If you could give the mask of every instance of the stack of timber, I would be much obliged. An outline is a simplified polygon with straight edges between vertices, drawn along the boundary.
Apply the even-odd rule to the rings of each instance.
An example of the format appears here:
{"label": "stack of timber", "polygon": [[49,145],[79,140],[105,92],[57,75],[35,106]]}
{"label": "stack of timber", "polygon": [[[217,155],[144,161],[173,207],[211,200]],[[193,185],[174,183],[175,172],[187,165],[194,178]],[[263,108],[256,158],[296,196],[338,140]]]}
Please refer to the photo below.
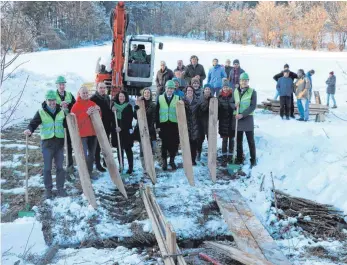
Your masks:
{"label": "stack of timber", "polygon": [[[257,108],[267,109],[265,110],[270,110],[275,113],[278,114],[279,114],[280,110],[280,102],[279,100],[267,99],[267,101],[263,101],[262,104],[258,104]],[[309,114],[311,115],[315,115],[324,114],[328,112],[329,112],[329,108],[326,106],[319,104],[310,104],[309,107]],[[295,103],[294,101],[294,114],[299,114],[296,101]]]}

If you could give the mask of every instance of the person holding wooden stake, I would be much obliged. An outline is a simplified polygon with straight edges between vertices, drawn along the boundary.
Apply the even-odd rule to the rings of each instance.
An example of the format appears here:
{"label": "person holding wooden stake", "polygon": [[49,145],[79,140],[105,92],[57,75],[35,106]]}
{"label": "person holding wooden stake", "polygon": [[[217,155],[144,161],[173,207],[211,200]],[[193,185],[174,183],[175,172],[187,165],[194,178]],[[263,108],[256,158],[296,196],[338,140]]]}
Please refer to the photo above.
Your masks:
{"label": "person holding wooden stake", "polygon": [[[254,138],[254,110],[256,109],[257,101],[257,94],[254,89],[249,87],[249,77],[247,73],[242,73],[240,77],[240,87],[234,90],[234,96],[235,106],[240,108],[238,114],[234,106],[235,112],[234,110],[235,119],[238,119],[237,136],[237,155],[236,164],[243,164],[243,134],[245,133],[246,135],[250,153],[250,159],[251,167],[256,166],[256,150]],[[233,123],[233,130],[235,130],[235,123]]]}
{"label": "person holding wooden stake", "polygon": [[30,136],[35,131],[38,126],[40,126],[40,132],[42,152],[44,163],[43,173],[45,189],[44,198],[47,199],[52,199],[52,189],[53,187],[51,169],[52,171],[52,163],[54,158],[56,170],[56,185],[59,197],[67,196],[64,186],[65,178],[65,171],[63,167],[64,155],[64,127],[66,127],[65,115],[64,110],[68,110],[66,106],[61,106],[56,103],[56,91],[52,90],[46,91],[45,100],[42,104],[42,108],[38,111],[36,113],[34,117],[30,122],[27,128],[24,132],[25,135]]}
{"label": "person holding wooden stake", "polygon": [[[109,96],[107,94],[107,88],[105,83],[102,82],[97,84],[97,90],[94,95],[89,99],[94,102],[100,107],[101,111],[101,115],[103,125],[108,139],[109,139],[111,131],[111,127],[114,122],[115,117],[114,114],[111,109]],[[97,144],[95,155],[95,162],[97,170],[101,172],[106,172],[105,166],[106,168],[105,160],[104,163],[104,167],[101,165],[101,149],[98,141]]]}
{"label": "person holding wooden stake", "polygon": [[170,165],[173,170],[178,169],[174,161],[177,151],[178,153],[179,137],[179,133],[178,129],[176,109],[176,105],[179,100],[179,97],[173,94],[175,87],[175,83],[171,80],[166,82],[164,94],[160,95],[157,99],[157,120],[156,124],[159,135],[162,140],[162,144],[161,149],[163,162],[162,167],[163,170],[167,170],[167,154],[169,151],[170,159]]}
{"label": "person holding wooden stake", "polygon": [[[222,166],[226,166],[228,162],[232,155],[234,147],[234,143],[233,139],[235,136],[234,130],[232,129],[232,125],[234,121],[233,111],[235,107],[234,101],[232,95],[232,90],[229,80],[225,79],[224,78],[222,90],[219,94],[218,99],[218,111],[219,129],[219,133],[222,139],[222,153],[223,157]],[[229,152],[227,151],[229,147]]]}
{"label": "person holding wooden stake", "polygon": [[[133,171],[133,153],[132,149],[133,145],[133,129],[132,125],[133,115],[133,110],[132,106],[129,102],[129,97],[127,93],[121,90],[112,100],[113,105],[112,109],[115,113],[117,121],[114,127],[111,134],[112,142],[112,146],[119,148],[119,144],[121,151],[118,150],[118,158],[120,165],[124,165],[124,150],[128,160],[128,166],[127,174],[131,174]],[[120,169],[123,170],[123,168]]]}
{"label": "person holding wooden stake", "polygon": [[198,144],[200,140],[199,124],[198,120],[199,106],[199,101],[197,97],[196,97],[194,93],[194,89],[191,85],[186,88],[186,93],[184,99],[183,97],[184,104],[185,102],[185,107],[187,122],[188,131],[190,146],[192,161],[192,165],[197,165],[196,161],[197,151]]}
{"label": "person holding wooden stake", "polygon": [[87,165],[90,177],[94,179],[94,175],[92,175],[93,169],[94,159],[96,150],[97,142],[96,134],[93,125],[89,116],[96,111],[100,111],[100,107],[90,100],[88,94],[88,88],[83,86],[78,91],[77,101],[71,109],[71,113],[75,114],[83,147],[84,152]]}

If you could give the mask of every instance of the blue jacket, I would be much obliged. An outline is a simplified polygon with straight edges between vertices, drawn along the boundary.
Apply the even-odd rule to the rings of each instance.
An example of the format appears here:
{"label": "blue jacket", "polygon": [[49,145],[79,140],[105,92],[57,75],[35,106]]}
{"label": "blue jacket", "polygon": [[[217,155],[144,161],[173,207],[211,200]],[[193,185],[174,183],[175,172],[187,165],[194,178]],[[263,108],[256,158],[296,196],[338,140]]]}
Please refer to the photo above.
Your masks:
{"label": "blue jacket", "polygon": [[293,80],[289,77],[282,77],[278,80],[276,88],[278,91],[280,96],[291,96],[293,92]]}
{"label": "blue jacket", "polygon": [[180,90],[176,90],[172,93],[175,95],[179,96],[181,100],[184,96],[184,92]]}
{"label": "blue jacket", "polygon": [[307,71],[306,76],[309,80],[310,82],[310,91],[313,87],[312,82],[312,76],[310,72],[308,72]]}
{"label": "blue jacket", "polygon": [[222,79],[227,77],[225,70],[221,65],[216,65],[210,69],[208,75],[208,79],[207,83],[209,83],[210,84],[212,88],[221,88],[222,86]]}

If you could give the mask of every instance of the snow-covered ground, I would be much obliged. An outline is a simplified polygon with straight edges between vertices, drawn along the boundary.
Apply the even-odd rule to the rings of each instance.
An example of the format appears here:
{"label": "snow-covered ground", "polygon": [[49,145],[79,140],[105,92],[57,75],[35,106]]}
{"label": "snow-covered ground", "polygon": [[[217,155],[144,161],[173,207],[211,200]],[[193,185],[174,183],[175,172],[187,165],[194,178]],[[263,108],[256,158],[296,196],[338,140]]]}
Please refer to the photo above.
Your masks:
{"label": "snow-covered ground", "polygon": [[[228,182],[221,180],[214,185],[210,181],[205,167],[199,166],[194,168],[196,187],[189,187],[181,169],[175,175],[159,177],[155,193],[165,214],[180,238],[196,237],[202,234],[221,234],[226,232],[227,227],[220,219],[210,220],[203,226],[196,225],[202,215],[197,212],[199,201],[212,201],[211,189],[233,187],[239,189],[263,224],[268,224],[271,219],[270,202],[270,171],[274,176],[276,188],[292,195],[334,205],[347,213],[347,129],[347,76],[342,74],[340,66],[347,72],[347,53],[302,51],[290,49],[272,49],[167,37],[157,38],[164,43],[164,50],[156,52],[156,72],[159,67],[159,60],[165,60],[169,68],[175,68],[177,59],[183,59],[185,64],[189,63],[190,56],[194,54],[199,57],[199,63],[203,64],[207,73],[213,58],[218,58],[221,64],[227,59],[240,59],[241,67],[249,73],[251,86],[258,91],[258,103],[275,95],[275,81],[271,78],[282,69],[287,62],[293,72],[302,67],[306,71],[314,68],[316,73],[313,77],[314,90],[320,91],[322,101],[325,102],[325,82],[330,71],[334,71],[337,78],[337,88],[336,97],[338,108],[330,111],[324,123],[316,123],[312,120],[307,123],[301,123],[294,120],[283,121],[277,116],[261,110],[256,111],[255,120],[256,126],[255,130],[258,164],[252,171],[252,178]],[[54,82],[57,75],[65,75],[67,79],[67,89],[75,93],[83,82],[93,81],[96,60],[100,56],[107,56],[112,48],[108,45],[65,50],[48,51],[26,54],[20,57],[14,65],[27,61],[2,86],[13,91],[20,89],[29,75],[26,91],[17,117],[31,118],[40,106],[46,90],[55,88]],[[69,249],[59,251],[57,255],[63,259],[56,259],[55,264],[72,264],[77,261],[72,256],[84,257],[87,264],[93,264],[97,260],[99,264],[111,264],[120,257],[131,257],[122,264],[141,264],[143,258],[130,249],[118,248],[114,250],[105,250],[85,249],[80,251]],[[24,235],[34,225],[31,219],[21,223],[2,224],[2,254],[13,246],[2,259],[2,264],[12,264],[19,259],[24,251],[28,235]],[[83,222],[74,224],[79,233],[71,238],[71,242],[79,241],[89,230],[84,230],[84,217],[96,214],[85,203],[82,198],[78,201],[65,198],[53,201],[50,205],[57,218],[62,218],[67,211],[75,213]],[[341,242],[310,242],[298,234],[291,239],[278,241],[287,254],[296,255],[294,249],[299,246],[301,250],[306,246],[316,244],[326,244],[327,249],[338,252],[342,247]],[[105,233],[105,236],[127,236],[130,232],[126,225],[119,225],[110,219],[110,222],[97,224],[96,228],[100,234]],[[96,190],[107,190],[112,184],[106,175],[93,184]],[[324,260],[304,260],[296,259],[295,264],[313,265],[334,264]],[[47,248],[40,238],[34,250],[42,254]],[[24,144],[10,145],[3,141],[0,147],[17,148],[20,153]],[[258,192],[263,174],[267,176],[265,180],[265,192]],[[109,263],[98,258],[112,252],[114,256]],[[36,239],[41,237],[37,224],[33,230],[31,237]],[[31,185],[42,186],[36,175]],[[181,211],[188,211],[189,218],[177,209],[184,206]],[[23,229],[23,236],[17,237],[15,233]],[[23,192],[22,187],[12,192]],[[245,151],[248,156],[248,148],[245,142]],[[107,216],[101,211],[97,213],[105,216],[105,221]],[[221,143],[220,139],[217,145],[220,149]],[[21,228],[25,222],[27,227]],[[57,231],[63,228],[58,226]]]}

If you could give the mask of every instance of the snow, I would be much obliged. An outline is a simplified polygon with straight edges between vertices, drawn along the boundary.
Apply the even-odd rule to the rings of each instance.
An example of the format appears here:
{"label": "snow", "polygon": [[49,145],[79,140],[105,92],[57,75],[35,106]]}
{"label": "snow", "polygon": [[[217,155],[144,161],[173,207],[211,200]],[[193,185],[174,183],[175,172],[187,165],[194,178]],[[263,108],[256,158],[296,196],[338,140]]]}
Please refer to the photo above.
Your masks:
{"label": "snow", "polygon": [[[276,240],[286,253],[296,256],[294,264],[314,265],[333,264],[332,261],[298,257],[307,246],[322,245],[336,254],[343,248],[340,242],[311,242],[302,236],[299,230],[291,228],[295,218],[277,223],[271,204],[272,195],[270,191],[272,186],[270,175],[273,174],[276,188],[292,195],[309,199],[326,204],[331,204],[347,213],[347,143],[346,139],[347,103],[347,76],[343,76],[341,68],[347,71],[347,53],[305,51],[290,49],[275,49],[166,37],[157,37],[157,41],[164,42],[164,49],[157,51],[155,61],[155,71],[159,70],[159,61],[165,60],[169,68],[175,69],[177,59],[183,59],[185,66],[189,63],[190,56],[194,54],[199,57],[199,63],[204,64],[206,73],[212,64],[212,59],[217,57],[222,65],[227,58],[240,60],[242,68],[246,70],[250,76],[250,85],[257,90],[258,103],[274,96],[276,84],[272,77],[283,69],[283,64],[288,63],[292,71],[313,69],[317,72],[313,77],[313,90],[319,91],[324,105],[326,98],[326,80],[330,71],[334,71],[337,78],[336,97],[338,108],[330,111],[324,123],[315,123],[312,116],[309,122],[301,123],[294,120],[283,121],[277,116],[265,111],[257,110],[255,114],[255,138],[257,150],[258,165],[252,169],[251,178],[245,178],[235,181],[218,180],[215,185],[210,180],[206,166],[194,166],[195,187],[190,187],[182,169],[173,174],[160,174],[154,192],[166,218],[171,222],[179,238],[197,238],[209,235],[227,234],[228,229],[221,217],[214,216],[202,224],[198,223],[205,217],[201,211],[203,206],[212,202],[212,189],[237,188],[246,199],[254,213],[271,232],[290,225],[287,240]],[[45,90],[55,89],[55,78],[59,75],[65,75],[67,82],[67,89],[75,95],[80,85],[84,82],[93,81],[96,61],[100,57],[107,58],[111,50],[111,45],[64,50],[46,51],[21,55],[12,67],[28,60],[3,85],[4,89],[19,90],[24,85],[25,79],[29,75],[27,86],[17,117],[24,119],[33,117],[44,98]],[[64,223],[58,223],[53,229],[57,243],[74,243],[82,241],[91,230],[87,221],[98,215],[98,223],[94,225],[96,232],[104,238],[115,236],[120,237],[131,236],[130,224],[121,224],[110,217],[104,208],[92,209],[84,197],[75,194],[71,197],[45,201],[51,207],[54,218],[68,222],[74,234],[64,235]],[[99,263],[111,264],[115,261],[131,264],[142,261],[136,253],[123,248],[98,250],[94,249],[72,249],[60,250],[54,264],[72,264],[83,258],[87,264],[96,264],[96,259]],[[101,179],[92,182],[95,191],[111,192],[114,186],[105,173]],[[127,181],[138,182],[140,178],[140,162],[135,160],[135,176]],[[2,140],[1,148],[15,148],[20,150],[25,148],[25,144],[6,144],[6,140]],[[42,187],[42,180],[36,175],[29,184]],[[145,231],[152,231],[151,224],[149,220],[141,220]],[[264,191],[260,193],[259,188],[265,174]],[[248,147],[245,140],[244,149],[247,159],[249,159]],[[17,229],[23,233],[31,229],[24,227]],[[2,230],[9,235],[18,231]],[[182,163],[182,158],[178,157],[175,162]],[[250,172],[246,165],[243,171]],[[218,149],[222,140],[218,138]],[[15,254],[21,255],[21,248]],[[20,226],[16,222],[12,226]],[[41,244],[41,252],[45,247]],[[203,163],[208,159],[203,157]],[[29,146],[34,149],[39,147]],[[107,258],[112,259],[109,263]]]}
{"label": "snow", "polygon": [[[26,145],[24,144],[0,144],[0,147],[5,148],[10,148],[22,150],[26,148]],[[35,146],[28,145],[28,149],[39,149],[39,147]]]}

